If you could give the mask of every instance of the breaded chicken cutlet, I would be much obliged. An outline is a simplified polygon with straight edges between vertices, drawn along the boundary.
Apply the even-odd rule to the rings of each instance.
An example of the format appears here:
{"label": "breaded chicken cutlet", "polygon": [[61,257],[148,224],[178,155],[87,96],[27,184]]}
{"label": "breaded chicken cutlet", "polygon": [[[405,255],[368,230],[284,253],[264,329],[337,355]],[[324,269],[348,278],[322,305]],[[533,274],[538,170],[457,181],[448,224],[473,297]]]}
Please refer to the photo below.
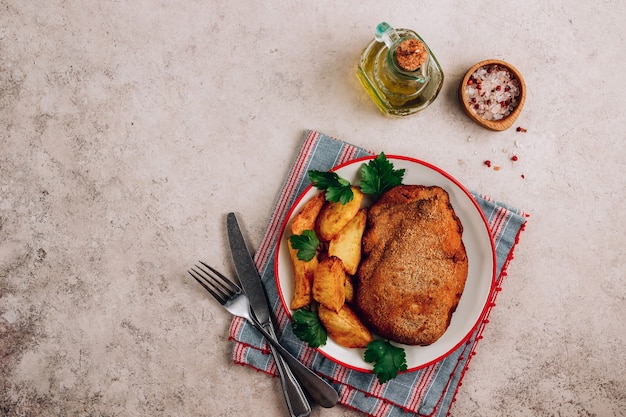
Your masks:
{"label": "breaded chicken cutlet", "polygon": [[463,292],[468,272],[468,261],[462,238],[463,227],[452,206],[447,192],[438,186],[400,185],[386,192],[369,210],[366,229],[363,239],[363,258],[357,274],[356,285],[356,305],[361,316],[369,327],[380,336],[408,345],[429,345],[439,339],[447,329]]}

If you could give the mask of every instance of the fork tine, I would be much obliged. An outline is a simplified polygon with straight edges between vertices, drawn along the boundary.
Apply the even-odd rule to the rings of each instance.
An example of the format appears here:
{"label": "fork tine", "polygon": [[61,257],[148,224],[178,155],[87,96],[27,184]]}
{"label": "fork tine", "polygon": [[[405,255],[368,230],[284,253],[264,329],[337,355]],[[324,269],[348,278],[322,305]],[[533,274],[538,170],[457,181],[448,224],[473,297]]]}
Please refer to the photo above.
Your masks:
{"label": "fork tine", "polygon": [[221,291],[220,291],[214,286],[213,282],[208,280],[197,271],[193,269],[188,270],[188,273],[219,302],[223,305],[228,301],[228,296]]}
{"label": "fork tine", "polygon": [[242,293],[242,289],[225,276],[215,269],[204,262],[200,261],[200,265],[194,265],[194,268],[188,271],[190,275],[218,300],[222,305],[226,304],[237,295]]}
{"label": "fork tine", "polygon": [[242,293],[242,289],[236,284],[217,270],[202,261],[198,261],[203,265],[211,271],[220,278],[219,280],[215,277],[211,275],[208,271],[204,270],[205,273],[213,278],[215,282],[219,284],[223,289],[229,293],[231,297],[236,294]]}

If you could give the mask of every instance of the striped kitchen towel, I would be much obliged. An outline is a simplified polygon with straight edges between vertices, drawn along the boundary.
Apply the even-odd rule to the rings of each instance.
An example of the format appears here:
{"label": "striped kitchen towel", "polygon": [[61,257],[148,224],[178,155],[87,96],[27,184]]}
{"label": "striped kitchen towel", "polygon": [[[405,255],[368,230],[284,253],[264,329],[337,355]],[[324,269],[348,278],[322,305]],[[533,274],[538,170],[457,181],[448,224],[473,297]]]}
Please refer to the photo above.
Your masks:
{"label": "striped kitchen towel", "polygon": [[[458,388],[487,322],[487,318],[501,287],[508,263],[512,260],[514,248],[524,227],[527,215],[513,208],[497,202],[484,195],[471,193],[483,211],[491,229],[496,249],[497,263],[495,290],[490,295],[487,314],[468,340],[449,355],[433,364],[415,371],[403,373],[382,385],[372,373],[359,372],[334,363],[301,341],[293,334],[286,311],[280,302],[274,278],[274,258],[282,225],[292,205],[310,183],[307,174],[309,170],[327,171],[332,167],[373,153],[314,131],[308,131],[302,147],[280,192],[263,238],[255,255],[255,261],[262,278],[278,327],[277,332],[282,344],[305,364],[332,383],[338,391],[340,404],[374,417],[423,416],[444,416],[448,414]],[[233,357],[235,363],[246,365],[276,376],[276,368],[267,346],[260,334],[243,319],[234,318],[229,329],[229,336],[234,342]]]}

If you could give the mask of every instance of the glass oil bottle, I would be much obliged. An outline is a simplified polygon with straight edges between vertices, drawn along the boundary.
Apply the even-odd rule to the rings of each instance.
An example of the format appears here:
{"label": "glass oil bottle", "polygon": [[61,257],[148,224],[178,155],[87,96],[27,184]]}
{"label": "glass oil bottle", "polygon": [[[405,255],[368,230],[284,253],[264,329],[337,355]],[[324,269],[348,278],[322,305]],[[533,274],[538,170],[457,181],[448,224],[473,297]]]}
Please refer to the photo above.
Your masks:
{"label": "glass oil bottle", "polygon": [[414,114],[425,108],[434,101],[441,89],[444,77],[443,72],[438,62],[424,41],[414,31],[407,29],[394,29],[387,22],[382,22],[377,26],[375,39],[366,47],[361,56],[358,66],[358,78],[372,99],[383,113],[390,116],[405,116]]}

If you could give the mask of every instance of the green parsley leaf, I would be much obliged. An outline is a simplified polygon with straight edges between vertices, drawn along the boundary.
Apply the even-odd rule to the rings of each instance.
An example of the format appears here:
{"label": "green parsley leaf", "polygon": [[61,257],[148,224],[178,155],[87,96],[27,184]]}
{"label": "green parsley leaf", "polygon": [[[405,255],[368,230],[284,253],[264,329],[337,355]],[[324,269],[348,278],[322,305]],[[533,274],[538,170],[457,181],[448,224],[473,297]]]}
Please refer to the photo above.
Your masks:
{"label": "green parsley leaf", "polygon": [[361,181],[360,186],[363,193],[372,195],[378,199],[383,193],[396,186],[401,184],[405,173],[405,169],[399,169],[395,170],[393,165],[386,157],[385,153],[380,153],[377,157],[361,167]]}
{"label": "green parsley leaf", "polygon": [[311,261],[315,255],[320,243],[316,235],[315,231],[311,230],[304,230],[302,234],[298,235],[291,235],[289,239],[292,247],[297,251],[297,257],[301,260],[307,262]]}
{"label": "green parsley leaf", "polygon": [[374,363],[374,371],[380,383],[384,383],[396,377],[398,372],[407,370],[406,356],[404,349],[395,346],[385,340],[374,340],[368,344],[364,356],[364,360],[369,363]]}
{"label": "green parsley leaf", "polygon": [[349,181],[341,177],[336,172],[327,172],[311,170],[308,173],[310,180],[316,188],[326,191],[326,200],[332,202],[341,202],[341,204],[346,204],[354,198],[354,194],[351,188],[351,185]]}
{"label": "green parsley leaf", "polygon": [[327,340],[327,333],[325,329],[322,325],[316,312],[310,310],[305,308],[302,308],[295,311],[292,317],[293,318],[292,327],[294,333],[298,338],[307,343],[314,348],[325,345]]}

